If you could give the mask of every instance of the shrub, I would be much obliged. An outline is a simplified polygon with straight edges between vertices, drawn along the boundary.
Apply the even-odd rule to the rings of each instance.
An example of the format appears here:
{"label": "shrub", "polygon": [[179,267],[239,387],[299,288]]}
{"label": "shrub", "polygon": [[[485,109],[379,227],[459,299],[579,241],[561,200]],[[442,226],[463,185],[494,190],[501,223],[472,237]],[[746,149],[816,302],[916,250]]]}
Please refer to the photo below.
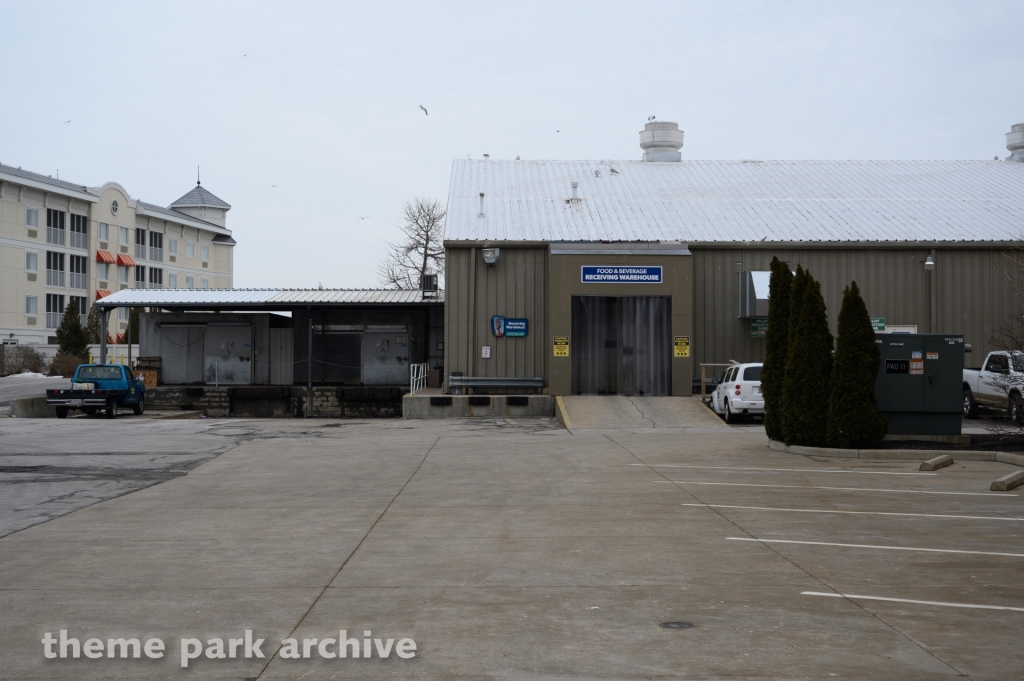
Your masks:
{"label": "shrub", "polygon": [[786,445],[825,446],[826,434],[830,376],[832,367],[833,338],[829,330],[826,310],[819,283],[805,273],[803,298],[796,324],[791,326],[783,392],[783,428]]}
{"label": "shrub", "polygon": [[788,264],[775,257],[771,263],[771,270],[768,317],[765,343],[765,356],[762,372],[761,384],[765,405],[764,425],[769,439],[780,440],[784,438],[781,420],[781,407],[785,368],[787,357],[790,308],[790,299],[794,278]]}
{"label": "shrub", "polygon": [[7,374],[15,374],[27,372],[41,373],[45,364],[45,359],[37,350],[29,346],[17,345],[4,347],[4,366],[0,368],[0,373]]}
{"label": "shrub", "polygon": [[58,376],[71,377],[80,364],[86,363],[86,357],[58,351],[56,355],[49,365],[49,374],[52,376]]}
{"label": "shrub", "polygon": [[855,281],[844,290],[842,306],[838,318],[837,339],[833,370],[831,375],[826,438],[828,446],[842,448],[864,447],[880,441],[885,435],[888,423],[876,413],[875,383],[881,359],[866,306]]}

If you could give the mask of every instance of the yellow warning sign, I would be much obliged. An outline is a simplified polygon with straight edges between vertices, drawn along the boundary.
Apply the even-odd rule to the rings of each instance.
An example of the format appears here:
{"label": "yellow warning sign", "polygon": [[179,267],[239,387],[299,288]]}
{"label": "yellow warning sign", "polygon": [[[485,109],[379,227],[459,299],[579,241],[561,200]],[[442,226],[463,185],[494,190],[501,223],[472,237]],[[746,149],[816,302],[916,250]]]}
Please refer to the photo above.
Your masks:
{"label": "yellow warning sign", "polygon": [[555,336],[553,339],[553,357],[569,357],[569,336]]}
{"label": "yellow warning sign", "polygon": [[674,338],[674,356],[677,358],[690,357],[690,338],[687,336],[678,336]]}

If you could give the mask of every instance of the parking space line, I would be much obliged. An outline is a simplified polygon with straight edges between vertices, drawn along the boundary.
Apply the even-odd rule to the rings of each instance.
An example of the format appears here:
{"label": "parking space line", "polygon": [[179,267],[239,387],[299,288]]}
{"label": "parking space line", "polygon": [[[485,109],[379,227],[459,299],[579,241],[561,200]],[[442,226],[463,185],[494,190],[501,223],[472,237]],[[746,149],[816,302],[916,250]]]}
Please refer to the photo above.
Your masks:
{"label": "parking space line", "polygon": [[919,472],[864,471],[841,469],[800,469],[721,466],[686,465],[678,464],[653,465],[631,463],[630,466],[646,466],[652,468],[682,468],[715,469],[749,471],[786,472],[800,472],[834,474],[869,474],[915,476],[934,476],[938,473]]}
{"label": "parking space line", "polygon": [[726,537],[727,540],[767,543],[775,543],[809,545],[875,549],[921,552],[927,552],[961,554],[1024,558],[1024,554],[978,551],[941,549],[910,547],[853,544],[843,543],[790,540],[741,537]]}
{"label": "parking space line", "polygon": [[1024,518],[1020,518],[996,516],[977,516],[890,512],[864,511],[851,511],[824,509],[800,509],[764,507],[695,503],[683,503],[682,506],[692,506],[714,508],[726,508],[750,510],[796,512],[815,513],[895,516],[982,520],[1012,521],[1024,522]]}
{"label": "parking space line", "polygon": [[915,604],[973,609],[1000,610],[1004,610],[1020,612],[1024,612],[1024,608],[1017,607],[959,603],[941,602],[874,596],[817,592],[801,592],[801,595],[842,598],[853,600],[868,600]]}
{"label": "parking space line", "polygon": [[968,492],[958,492],[900,489],[862,488],[850,488],[823,486],[739,483],[692,481],[671,481],[657,480],[656,483],[728,486],[811,489],[816,489],[842,491],[859,491],[893,493],[907,493],[980,496],[999,498],[1017,497],[1018,495],[987,492],[972,493]]}

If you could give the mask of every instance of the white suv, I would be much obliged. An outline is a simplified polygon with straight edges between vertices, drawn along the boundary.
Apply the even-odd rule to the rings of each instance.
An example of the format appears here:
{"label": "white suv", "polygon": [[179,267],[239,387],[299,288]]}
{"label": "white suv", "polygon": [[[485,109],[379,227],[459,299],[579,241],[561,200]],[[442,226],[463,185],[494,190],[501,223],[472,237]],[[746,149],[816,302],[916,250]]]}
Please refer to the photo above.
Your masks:
{"label": "white suv", "polygon": [[740,415],[764,415],[764,401],[761,392],[761,363],[736,364],[726,369],[721,381],[711,396],[711,408],[728,423],[734,423]]}

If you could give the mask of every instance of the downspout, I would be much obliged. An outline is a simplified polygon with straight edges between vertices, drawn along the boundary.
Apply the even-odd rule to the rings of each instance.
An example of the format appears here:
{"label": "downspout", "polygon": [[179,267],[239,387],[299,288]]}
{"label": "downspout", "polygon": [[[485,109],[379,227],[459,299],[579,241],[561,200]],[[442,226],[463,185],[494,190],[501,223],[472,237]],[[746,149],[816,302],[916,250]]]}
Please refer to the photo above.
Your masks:
{"label": "downspout", "polygon": [[305,417],[309,419],[312,406],[312,370],[313,330],[312,309],[311,306],[307,308],[308,312],[308,344],[307,367],[307,401],[305,413]]}
{"label": "downspout", "polygon": [[[933,268],[929,273],[930,280],[929,284],[930,288],[930,295],[929,333],[936,333],[937,319],[937,293],[936,272]],[[930,254],[934,263],[935,261],[936,249],[931,249]]]}
{"label": "downspout", "polygon": [[467,376],[474,376],[475,361],[476,333],[476,290],[477,286],[476,275],[476,258],[477,250],[474,246],[471,250],[470,281],[471,281],[470,294],[469,317],[469,351],[467,371]]}

